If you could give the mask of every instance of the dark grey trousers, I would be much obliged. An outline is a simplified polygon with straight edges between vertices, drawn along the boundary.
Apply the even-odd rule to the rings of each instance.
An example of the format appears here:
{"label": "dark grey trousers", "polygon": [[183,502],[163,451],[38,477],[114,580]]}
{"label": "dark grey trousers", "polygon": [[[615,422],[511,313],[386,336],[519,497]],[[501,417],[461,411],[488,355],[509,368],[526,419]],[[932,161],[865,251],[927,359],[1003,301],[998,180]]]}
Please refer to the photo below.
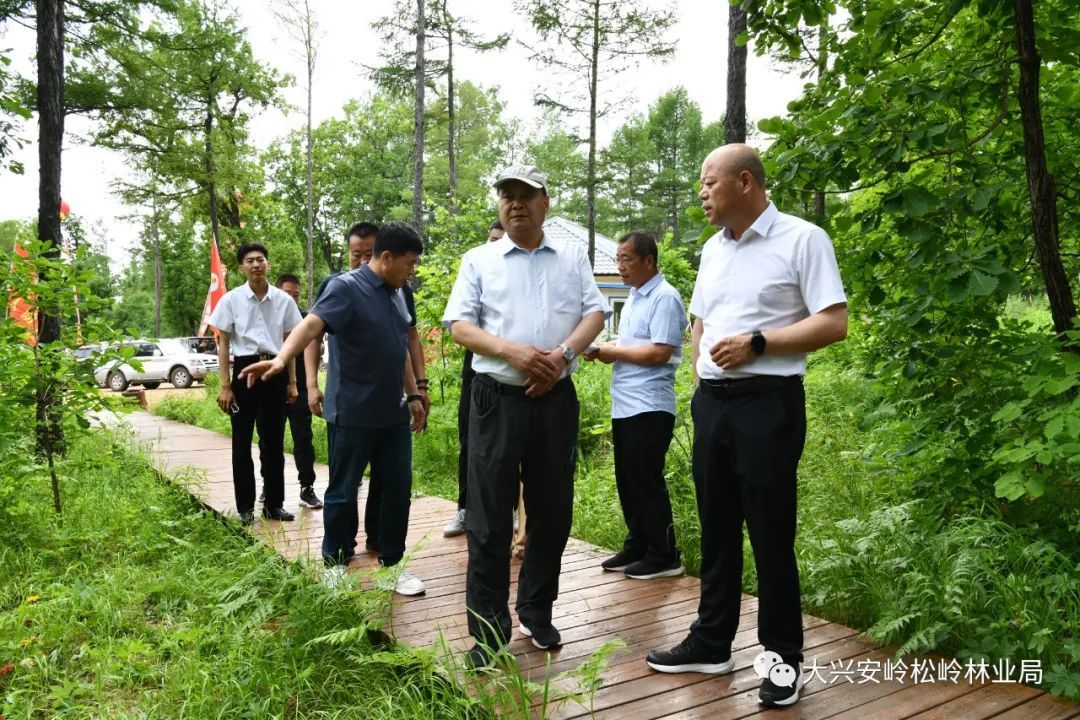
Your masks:
{"label": "dark grey trousers", "polygon": [[519,467],[528,517],[525,557],[520,568],[516,609],[520,621],[528,626],[542,626],[551,622],[552,606],[558,594],[561,559],[571,528],[579,417],[579,406],[574,385],[569,378],[557,383],[550,392],[536,399],[526,397],[522,388],[500,384],[486,375],[477,375],[472,385],[468,447],[468,499],[466,521],[469,559],[466,592],[469,631],[474,638],[496,648],[510,639],[511,621],[508,607],[510,576],[510,544],[512,532],[512,513],[518,501]]}

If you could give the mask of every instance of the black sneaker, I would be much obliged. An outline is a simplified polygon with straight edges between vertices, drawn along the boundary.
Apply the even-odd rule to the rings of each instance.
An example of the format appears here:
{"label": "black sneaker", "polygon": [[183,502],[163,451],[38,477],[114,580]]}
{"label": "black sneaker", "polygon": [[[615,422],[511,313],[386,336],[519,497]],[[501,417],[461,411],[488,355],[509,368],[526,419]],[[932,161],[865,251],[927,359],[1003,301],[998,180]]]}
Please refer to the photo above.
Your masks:
{"label": "black sneaker", "polygon": [[642,559],[640,555],[635,554],[622,550],[615,555],[602,562],[601,567],[606,571],[611,572],[624,571],[629,565]]}
{"label": "black sneaker", "polygon": [[465,655],[465,663],[466,669],[477,672],[481,672],[493,669],[494,665],[494,658],[492,652],[487,648],[476,643]]}
{"label": "black sneaker", "polygon": [[655,650],[649,653],[646,659],[647,665],[656,671],[668,673],[695,672],[710,674],[728,674],[734,670],[734,661],[730,654],[723,656],[707,649],[690,634],[684,640],[670,650]]}
{"label": "black sneaker", "polygon": [[625,572],[626,576],[633,579],[645,580],[657,578],[682,576],[685,570],[678,560],[670,561],[663,561],[646,558],[645,559],[632,563],[626,567]]}
{"label": "black sneaker", "polygon": [[262,517],[266,519],[282,521],[291,521],[295,520],[295,516],[282,508],[268,508],[264,507],[262,511]]}
{"label": "black sneaker", "polygon": [[323,502],[319,499],[312,486],[306,486],[301,489],[299,500],[299,504],[304,507],[315,509],[323,508]]}
{"label": "black sneaker", "polygon": [[774,683],[770,676],[762,681],[759,691],[759,703],[764,706],[777,707],[789,706],[797,703],[800,698],[800,693],[806,682],[806,674],[802,669],[800,665],[797,671],[789,665],[780,665],[773,668],[786,668],[789,672],[789,679],[797,672],[797,677],[791,685],[786,687]]}
{"label": "black sneaker", "polygon": [[561,647],[561,636],[558,630],[549,623],[545,625],[535,625],[531,628],[523,624],[519,624],[519,629],[522,635],[526,637],[530,637],[534,646],[542,650],[555,649]]}
{"label": "black sneaker", "polygon": [[239,519],[242,526],[251,526],[254,521],[254,510],[249,510],[238,513]]}

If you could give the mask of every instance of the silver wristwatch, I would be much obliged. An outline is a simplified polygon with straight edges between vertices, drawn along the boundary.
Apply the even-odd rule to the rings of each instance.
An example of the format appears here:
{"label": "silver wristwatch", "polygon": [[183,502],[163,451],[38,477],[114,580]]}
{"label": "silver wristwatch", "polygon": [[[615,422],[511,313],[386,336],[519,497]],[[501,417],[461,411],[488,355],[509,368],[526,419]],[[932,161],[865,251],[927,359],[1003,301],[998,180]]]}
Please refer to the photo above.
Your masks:
{"label": "silver wristwatch", "polygon": [[568,365],[571,364],[577,355],[577,352],[567,344],[561,344],[558,346],[562,352],[562,356]]}

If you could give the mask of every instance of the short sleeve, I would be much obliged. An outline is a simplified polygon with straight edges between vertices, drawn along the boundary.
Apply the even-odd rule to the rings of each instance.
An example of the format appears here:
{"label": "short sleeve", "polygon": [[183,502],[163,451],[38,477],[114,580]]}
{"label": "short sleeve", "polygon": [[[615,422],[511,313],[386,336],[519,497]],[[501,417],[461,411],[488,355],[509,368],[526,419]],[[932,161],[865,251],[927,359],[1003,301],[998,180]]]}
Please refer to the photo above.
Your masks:
{"label": "short sleeve", "polygon": [[337,333],[347,326],[352,316],[352,304],[349,300],[348,286],[341,277],[331,277],[325,288],[308,313],[318,316],[325,324],[329,333]]}
{"label": "short sleeve", "polygon": [[652,316],[649,321],[649,334],[651,342],[678,347],[682,344],[683,331],[686,325],[686,317],[682,302],[675,293],[664,295],[657,299]]}
{"label": "short sleeve", "polygon": [[443,325],[449,329],[453,322],[459,320],[464,320],[478,325],[481,306],[481,284],[478,270],[475,265],[474,251],[469,251],[463,256],[455,282],[443,316]]}
{"label": "short sleeve", "polygon": [[808,312],[813,315],[831,306],[847,302],[833,246],[829,237],[821,228],[814,227],[802,243],[799,256],[799,286]]}
{"label": "short sleeve", "polygon": [[598,287],[586,254],[581,252],[578,270],[583,290],[582,307],[582,316],[595,312],[602,312],[606,321],[612,314],[612,310]]}
{"label": "short sleeve", "polygon": [[235,296],[231,293],[227,293],[218,303],[209,320],[209,325],[223,332],[232,334],[235,328],[235,314],[232,307],[232,301]]}
{"label": "short sleeve", "polygon": [[690,313],[695,317],[704,318],[707,312],[708,303],[706,297],[705,284],[709,281],[708,277],[710,269],[710,257],[715,246],[716,234],[707,241],[703,249],[698,271],[695,282],[690,304]]}
{"label": "short sleeve", "polygon": [[291,297],[287,297],[285,317],[283,325],[284,332],[289,333],[297,327],[303,319],[300,312],[299,308],[296,303]]}
{"label": "short sleeve", "polygon": [[414,293],[411,287],[407,284],[402,287],[406,307],[409,317],[409,323],[410,327],[416,327],[417,323],[417,319]]}

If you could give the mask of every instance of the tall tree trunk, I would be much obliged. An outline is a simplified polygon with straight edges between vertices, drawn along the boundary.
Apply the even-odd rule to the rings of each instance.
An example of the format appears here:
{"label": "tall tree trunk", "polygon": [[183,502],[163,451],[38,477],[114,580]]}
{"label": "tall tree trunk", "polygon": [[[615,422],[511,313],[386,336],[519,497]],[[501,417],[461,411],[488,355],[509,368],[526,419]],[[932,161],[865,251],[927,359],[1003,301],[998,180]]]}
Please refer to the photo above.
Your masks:
{"label": "tall tree trunk", "polygon": [[587,199],[588,253],[590,268],[595,268],[595,229],[596,207],[596,165],[598,73],[600,42],[599,34],[600,28],[600,0],[593,0],[593,29],[590,80],[589,146],[586,183]]}
{"label": "tall tree trunk", "polygon": [[304,32],[307,67],[306,147],[307,220],[306,275],[306,291],[307,306],[311,307],[313,300],[314,252],[314,242],[313,155],[312,116],[312,103],[314,60],[314,41],[310,6],[308,0],[305,0]]}
{"label": "tall tree trunk", "polygon": [[[1068,278],[1061,261],[1054,181],[1047,168],[1039,93],[1040,58],[1037,52],[1032,0],[1013,0],[1020,73],[1019,95],[1034,240],[1049,300],[1055,331],[1060,335],[1073,328],[1076,310]],[[1080,346],[1070,344],[1070,350],[1080,351]]]}
{"label": "tall tree trunk", "polygon": [[456,117],[455,104],[455,89],[453,71],[453,20],[444,2],[443,7],[446,30],[448,59],[447,64],[447,97],[448,119],[448,157],[450,205],[451,215],[456,219],[459,211],[457,177],[457,163],[455,145]]}
{"label": "tall tree trunk", "polygon": [[747,10],[743,2],[729,4],[728,33],[727,97],[725,116],[725,143],[743,143],[746,139],[746,79],[747,45],[738,45],[737,38],[747,30]]}
{"label": "tall tree trunk", "polygon": [[[828,25],[826,20],[818,29],[817,85],[821,86],[824,82],[824,78],[827,68],[828,56],[827,33]],[[820,222],[824,220],[826,212],[824,188],[814,191],[813,202],[813,211],[816,219]]]}
{"label": "tall tree trunk", "polygon": [[[64,0],[36,0],[37,39],[37,103],[39,118],[39,186],[38,239],[52,243],[45,255],[54,259],[60,258],[62,241],[60,215],[61,193],[61,160],[64,129]],[[38,364],[38,381],[35,395],[36,417],[36,453],[49,463],[54,507],[58,515],[62,512],[59,482],[53,464],[53,456],[62,449],[63,435],[60,423],[60,398],[53,380],[57,374],[47,347],[61,338],[61,315],[42,308],[38,315],[36,360]]]}
{"label": "tall tree trunk", "polygon": [[159,218],[156,199],[153,205],[152,225],[154,258],[155,304],[154,334],[157,339],[161,337],[162,282],[162,273]]}
{"label": "tall tree trunk", "polygon": [[425,59],[424,54],[426,37],[425,0],[417,0],[416,53],[416,60],[414,77],[415,91],[414,122],[413,190],[413,200],[412,204],[413,224],[418,233],[423,234],[423,177],[424,161]]}
{"label": "tall tree trunk", "polygon": [[213,157],[213,148],[212,135],[214,116],[214,100],[212,94],[208,94],[206,114],[204,121],[204,165],[206,173],[206,186],[208,194],[210,219],[213,239],[217,242],[220,252],[221,246],[219,234],[219,224],[218,201],[216,193],[215,170],[215,165]]}

